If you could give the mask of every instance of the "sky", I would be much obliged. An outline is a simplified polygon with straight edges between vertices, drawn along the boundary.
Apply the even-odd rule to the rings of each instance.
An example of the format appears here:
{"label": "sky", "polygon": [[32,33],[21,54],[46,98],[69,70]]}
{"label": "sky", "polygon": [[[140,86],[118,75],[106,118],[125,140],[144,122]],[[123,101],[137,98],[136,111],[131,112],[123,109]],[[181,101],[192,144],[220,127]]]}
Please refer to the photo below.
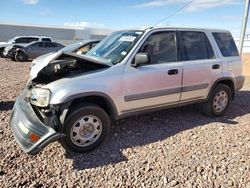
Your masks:
{"label": "sky", "polygon": [[146,27],[153,26],[157,23],[158,26],[162,26],[197,27],[201,27],[225,29],[230,29],[234,36],[238,37],[240,32],[244,10],[244,0],[159,0],[2,0],[0,8],[0,23],[17,24],[42,25],[51,26],[61,26],[73,28],[96,27],[101,28],[120,29],[140,27]]}

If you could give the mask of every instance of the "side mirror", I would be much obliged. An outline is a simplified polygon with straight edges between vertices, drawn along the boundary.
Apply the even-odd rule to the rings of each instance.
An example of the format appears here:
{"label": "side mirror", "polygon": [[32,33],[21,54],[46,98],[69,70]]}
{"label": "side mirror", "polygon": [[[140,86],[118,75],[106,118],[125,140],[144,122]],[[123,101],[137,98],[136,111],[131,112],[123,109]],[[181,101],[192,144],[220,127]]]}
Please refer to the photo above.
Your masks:
{"label": "side mirror", "polygon": [[134,59],[134,61],[131,65],[134,67],[138,67],[140,65],[144,64],[148,64],[149,62],[149,55],[146,53],[137,53]]}

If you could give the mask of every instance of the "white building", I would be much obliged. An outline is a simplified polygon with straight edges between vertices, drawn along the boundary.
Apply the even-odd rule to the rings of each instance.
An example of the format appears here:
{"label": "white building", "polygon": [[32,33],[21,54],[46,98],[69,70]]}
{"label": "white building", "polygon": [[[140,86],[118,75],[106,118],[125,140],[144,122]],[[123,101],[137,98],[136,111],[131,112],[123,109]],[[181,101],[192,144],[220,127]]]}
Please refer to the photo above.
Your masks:
{"label": "white building", "polygon": [[69,44],[77,40],[88,39],[101,39],[105,37],[107,35],[113,32],[113,30],[101,28],[83,28],[75,29],[64,26],[64,27],[41,26],[33,25],[29,25],[7,24],[1,24],[0,22],[0,42],[5,41],[14,37],[17,36],[37,35],[48,36],[52,37],[55,41],[65,44]]}
{"label": "white building", "polygon": [[[250,53],[250,34],[246,34],[245,37],[244,41],[243,46],[242,52],[245,53]],[[235,38],[235,42],[237,46],[238,48],[239,46],[239,38]]]}

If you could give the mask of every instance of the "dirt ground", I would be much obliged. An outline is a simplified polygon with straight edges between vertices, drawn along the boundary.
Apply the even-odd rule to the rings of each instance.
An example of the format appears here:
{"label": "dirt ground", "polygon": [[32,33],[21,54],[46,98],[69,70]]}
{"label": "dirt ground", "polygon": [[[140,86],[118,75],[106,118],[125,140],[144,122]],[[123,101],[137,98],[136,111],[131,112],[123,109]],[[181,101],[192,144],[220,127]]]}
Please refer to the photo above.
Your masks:
{"label": "dirt ground", "polygon": [[209,118],[200,114],[199,109],[195,106],[182,107],[128,118],[114,123],[111,130],[109,138],[97,149],[87,154],[70,154],[65,152],[58,142],[51,144],[36,156],[30,156],[25,154],[14,140],[9,123],[11,111],[16,98],[27,82],[30,62],[20,63],[0,59],[0,177],[0,187],[191,187],[235,187],[250,188],[250,76],[246,81],[243,89],[237,93],[236,97],[225,116],[218,118]]}
{"label": "dirt ground", "polygon": [[250,53],[246,53],[242,55],[242,60],[244,61],[243,68],[243,74],[249,77],[250,77]]}

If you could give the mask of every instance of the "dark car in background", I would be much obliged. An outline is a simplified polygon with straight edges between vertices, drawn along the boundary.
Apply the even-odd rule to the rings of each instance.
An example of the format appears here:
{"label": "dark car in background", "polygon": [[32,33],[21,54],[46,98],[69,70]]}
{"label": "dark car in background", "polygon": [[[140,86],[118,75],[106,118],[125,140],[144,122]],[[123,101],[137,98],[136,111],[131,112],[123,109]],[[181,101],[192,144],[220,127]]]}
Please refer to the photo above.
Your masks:
{"label": "dark car in background", "polygon": [[[66,52],[73,53],[80,55],[84,55],[85,54],[97,45],[100,41],[100,40],[95,39],[91,39],[89,40],[82,40],[69,45],[59,50],[59,54],[60,53]],[[32,67],[37,63],[39,63],[41,59],[46,60],[46,59],[51,57],[55,55],[56,52],[53,52],[43,55],[36,59],[32,61],[30,67]]]}
{"label": "dark car in background", "polygon": [[34,59],[40,56],[48,53],[57,51],[65,47],[65,46],[56,42],[51,42],[45,41],[47,42],[38,41],[40,42],[33,42],[28,44],[20,45],[14,45],[9,51],[7,55],[7,57],[12,59],[13,60],[19,61],[21,62],[29,60]]}
{"label": "dark car in background", "polygon": [[7,56],[8,52],[8,50],[9,50],[16,44],[25,44],[30,43],[36,41],[53,41],[51,37],[45,36],[17,36],[11,39],[6,42],[0,42],[0,56],[4,58]]}

